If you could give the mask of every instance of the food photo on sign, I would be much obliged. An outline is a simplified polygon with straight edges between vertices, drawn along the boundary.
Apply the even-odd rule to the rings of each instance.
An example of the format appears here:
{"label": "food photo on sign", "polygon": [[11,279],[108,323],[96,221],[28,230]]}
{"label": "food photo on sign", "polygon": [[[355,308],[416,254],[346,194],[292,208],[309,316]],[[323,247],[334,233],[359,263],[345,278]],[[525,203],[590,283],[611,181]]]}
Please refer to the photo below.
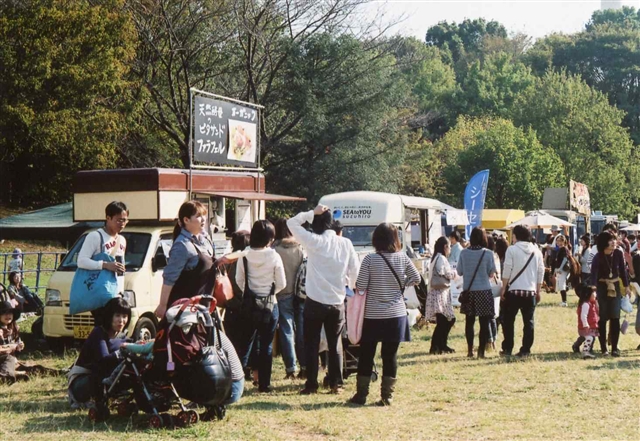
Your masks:
{"label": "food photo on sign", "polygon": [[227,159],[245,162],[254,162],[256,157],[256,141],[257,131],[256,124],[229,119],[229,147]]}

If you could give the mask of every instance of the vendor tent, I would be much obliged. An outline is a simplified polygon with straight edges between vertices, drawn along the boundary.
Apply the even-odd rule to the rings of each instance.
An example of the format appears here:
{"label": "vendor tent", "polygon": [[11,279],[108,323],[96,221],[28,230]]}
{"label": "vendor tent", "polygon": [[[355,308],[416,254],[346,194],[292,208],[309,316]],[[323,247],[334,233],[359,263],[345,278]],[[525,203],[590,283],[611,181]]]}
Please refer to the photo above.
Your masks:
{"label": "vendor tent", "polygon": [[517,225],[522,225],[527,226],[533,229],[540,229],[549,228],[553,226],[564,227],[568,227],[573,226],[573,224],[556,217],[550,215],[544,212],[536,211],[529,213],[527,216],[517,221],[506,226],[507,229],[513,229]]}
{"label": "vendor tent", "polygon": [[488,230],[500,230],[513,223],[516,222],[525,217],[525,213],[523,210],[509,209],[484,209],[482,215],[482,226]]}
{"label": "vendor tent", "polygon": [[73,210],[72,203],[70,202],[0,219],[0,239],[35,240],[55,240],[64,243],[70,243],[74,241],[85,231],[92,228],[99,228],[104,222],[73,222]]}

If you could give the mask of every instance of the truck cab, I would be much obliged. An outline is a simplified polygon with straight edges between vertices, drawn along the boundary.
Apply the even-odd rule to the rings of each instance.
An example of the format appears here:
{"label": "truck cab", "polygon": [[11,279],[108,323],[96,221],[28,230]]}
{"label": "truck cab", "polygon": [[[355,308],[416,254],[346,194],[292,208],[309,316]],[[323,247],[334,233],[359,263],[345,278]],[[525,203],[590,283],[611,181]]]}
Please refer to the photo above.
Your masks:
{"label": "truck cab", "polygon": [[[151,227],[137,226],[129,227],[121,233],[127,240],[127,251],[125,257],[125,288],[124,297],[132,307],[131,323],[128,328],[128,335],[137,340],[146,340],[154,338],[158,323],[154,311],[159,302],[163,270],[166,265],[168,251],[171,247],[173,225],[161,227]],[[70,288],[77,268],[77,258],[87,233],[77,240],[50,279],[46,291],[43,330],[47,339],[55,345],[55,339],[72,337],[78,339],[85,339],[94,327],[93,319],[90,313],[71,315],[69,311]]]}

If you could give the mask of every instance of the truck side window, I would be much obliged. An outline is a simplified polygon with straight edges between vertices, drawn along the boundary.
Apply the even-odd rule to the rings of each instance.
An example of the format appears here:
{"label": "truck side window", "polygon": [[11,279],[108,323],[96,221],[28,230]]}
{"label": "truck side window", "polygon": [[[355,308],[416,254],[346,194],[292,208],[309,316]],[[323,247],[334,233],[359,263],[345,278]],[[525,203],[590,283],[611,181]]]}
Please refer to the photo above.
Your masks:
{"label": "truck side window", "polygon": [[154,255],[152,268],[154,272],[163,268],[166,267],[168,258],[167,257],[172,244],[172,239],[171,235],[162,235],[158,244],[156,251]]}

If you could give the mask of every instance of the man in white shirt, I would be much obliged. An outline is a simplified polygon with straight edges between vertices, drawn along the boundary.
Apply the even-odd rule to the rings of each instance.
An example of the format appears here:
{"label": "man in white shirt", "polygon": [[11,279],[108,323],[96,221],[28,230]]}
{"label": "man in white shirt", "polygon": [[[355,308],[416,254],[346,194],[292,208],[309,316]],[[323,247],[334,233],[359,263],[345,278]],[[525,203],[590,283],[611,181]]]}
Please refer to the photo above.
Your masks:
{"label": "man in white shirt", "polygon": [[503,286],[501,296],[504,303],[504,311],[502,324],[504,337],[501,354],[507,356],[511,355],[514,344],[514,324],[517,313],[521,311],[523,320],[523,334],[522,345],[517,356],[529,356],[534,340],[534,315],[536,306],[540,299],[540,291],[545,272],[544,262],[541,252],[531,241],[531,232],[526,226],[518,225],[512,230],[517,242],[508,248],[506,252],[502,277]]}
{"label": "man in white shirt", "polygon": [[[124,257],[126,249],[126,239],[120,235],[128,222],[128,210],[125,204],[121,202],[114,201],[107,205],[105,212],[106,218],[104,227],[90,233],[85,238],[77,259],[78,268],[89,270],[108,270],[117,273],[118,288],[120,293],[124,293],[124,282],[125,262]],[[99,260],[93,260],[93,257],[101,253],[107,253],[113,256],[117,260],[114,262],[110,262]],[[100,310],[92,311],[95,320],[100,313]]]}
{"label": "man in white shirt", "polygon": [[[341,338],[345,322],[345,280],[356,282],[359,268],[359,261],[351,240],[339,236],[331,229],[333,219],[328,207],[319,204],[315,210],[301,213],[287,221],[287,225],[295,238],[302,244],[308,254],[306,278],[306,298],[304,312],[304,342],[307,372],[307,381],[301,394],[309,394],[316,393],[318,388],[318,354],[321,329],[325,328],[329,350],[329,383],[333,393],[340,393],[342,383],[342,345]],[[307,231],[302,225],[309,222],[313,232]]]}

